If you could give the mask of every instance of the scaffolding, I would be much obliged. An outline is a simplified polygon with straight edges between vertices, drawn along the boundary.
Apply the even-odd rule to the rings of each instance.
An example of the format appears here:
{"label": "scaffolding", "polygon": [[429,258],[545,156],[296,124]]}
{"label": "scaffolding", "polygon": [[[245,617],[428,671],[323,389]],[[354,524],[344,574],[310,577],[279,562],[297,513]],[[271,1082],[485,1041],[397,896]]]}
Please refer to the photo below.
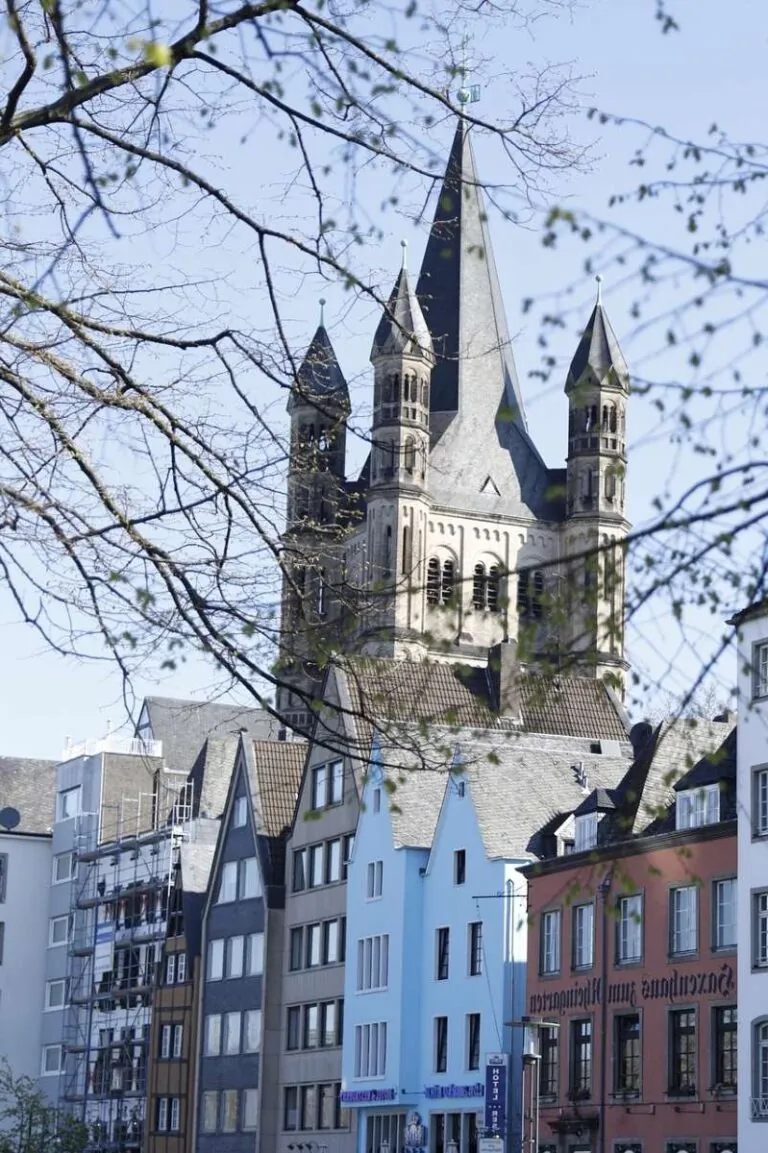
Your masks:
{"label": "scaffolding", "polygon": [[[182,842],[193,813],[193,785],[185,781],[178,794],[166,779],[150,792],[103,807],[100,813],[82,813],[76,820],[70,911],[70,942],[68,950],[69,1003],[64,1022],[64,1073],[60,1083],[60,1106],[78,1117],[87,1127],[90,1151],[139,1150],[143,1145],[146,1116],[147,1068],[152,1008],[160,971],[166,934],[170,892]],[[161,824],[159,815],[171,813]]]}

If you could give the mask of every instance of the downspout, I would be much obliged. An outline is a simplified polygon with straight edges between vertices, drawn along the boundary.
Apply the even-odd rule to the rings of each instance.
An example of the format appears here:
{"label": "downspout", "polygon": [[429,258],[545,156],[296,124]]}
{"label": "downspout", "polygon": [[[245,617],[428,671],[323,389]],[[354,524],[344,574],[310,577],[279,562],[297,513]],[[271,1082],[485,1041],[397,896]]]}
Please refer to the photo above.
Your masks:
{"label": "downspout", "polygon": [[600,1078],[599,1120],[599,1140],[598,1145],[599,1153],[605,1153],[606,1143],[605,1128],[607,1081],[607,989],[608,943],[607,903],[613,877],[609,871],[603,879],[599,887],[601,902],[602,928],[601,965],[601,999]]}

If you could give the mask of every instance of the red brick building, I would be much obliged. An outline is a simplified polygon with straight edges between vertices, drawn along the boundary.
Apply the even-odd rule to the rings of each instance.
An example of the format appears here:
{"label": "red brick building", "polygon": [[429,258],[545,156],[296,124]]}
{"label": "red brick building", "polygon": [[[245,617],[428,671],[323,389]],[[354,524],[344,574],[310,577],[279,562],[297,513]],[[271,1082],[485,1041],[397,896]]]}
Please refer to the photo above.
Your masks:
{"label": "red brick building", "polygon": [[[528,867],[530,917],[527,994],[532,1056],[524,1070],[524,1149],[534,1153],[724,1153],[736,1150],[736,899],[735,734],[727,724],[712,722],[690,729],[651,732],[649,725],[634,728],[635,761],[617,790],[585,790],[585,802],[573,813],[554,818],[541,862]],[[689,766],[707,746],[710,753]]]}

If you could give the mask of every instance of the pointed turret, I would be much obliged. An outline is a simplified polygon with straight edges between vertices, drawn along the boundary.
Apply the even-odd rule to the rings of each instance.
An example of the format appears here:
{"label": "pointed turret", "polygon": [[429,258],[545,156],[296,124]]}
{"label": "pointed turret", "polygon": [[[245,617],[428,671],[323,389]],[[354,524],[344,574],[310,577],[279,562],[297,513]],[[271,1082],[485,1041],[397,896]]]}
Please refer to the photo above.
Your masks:
{"label": "pointed turret", "polygon": [[[331,401],[337,404],[341,402],[348,408],[349,402],[348,387],[321,316],[321,320],[303,360],[290,393],[287,407],[290,414],[298,405],[310,403],[320,406]],[[321,300],[321,310],[325,302]]]}
{"label": "pointed turret", "polygon": [[580,388],[616,388],[628,394],[630,381],[628,368],[617,339],[605,312],[599,295],[570,366],[566,381],[565,390],[567,395]]}
{"label": "pointed turret", "polygon": [[[402,356],[433,359],[433,344],[429,329],[416,295],[411,285],[404,255],[402,266],[375,334],[370,359],[375,364],[380,357]],[[403,250],[405,255],[406,247],[403,241]]]}

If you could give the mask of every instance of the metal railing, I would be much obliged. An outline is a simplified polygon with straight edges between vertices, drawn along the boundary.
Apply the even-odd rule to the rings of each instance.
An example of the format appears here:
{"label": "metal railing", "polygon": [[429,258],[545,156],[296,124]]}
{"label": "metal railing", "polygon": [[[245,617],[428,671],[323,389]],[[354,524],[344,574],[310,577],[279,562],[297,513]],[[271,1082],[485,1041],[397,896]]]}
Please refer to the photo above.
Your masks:
{"label": "metal railing", "polygon": [[63,763],[83,756],[91,756],[105,753],[162,758],[163,748],[162,740],[146,740],[141,738],[121,737],[110,734],[103,738],[86,740],[76,743],[68,741],[61,758]]}

